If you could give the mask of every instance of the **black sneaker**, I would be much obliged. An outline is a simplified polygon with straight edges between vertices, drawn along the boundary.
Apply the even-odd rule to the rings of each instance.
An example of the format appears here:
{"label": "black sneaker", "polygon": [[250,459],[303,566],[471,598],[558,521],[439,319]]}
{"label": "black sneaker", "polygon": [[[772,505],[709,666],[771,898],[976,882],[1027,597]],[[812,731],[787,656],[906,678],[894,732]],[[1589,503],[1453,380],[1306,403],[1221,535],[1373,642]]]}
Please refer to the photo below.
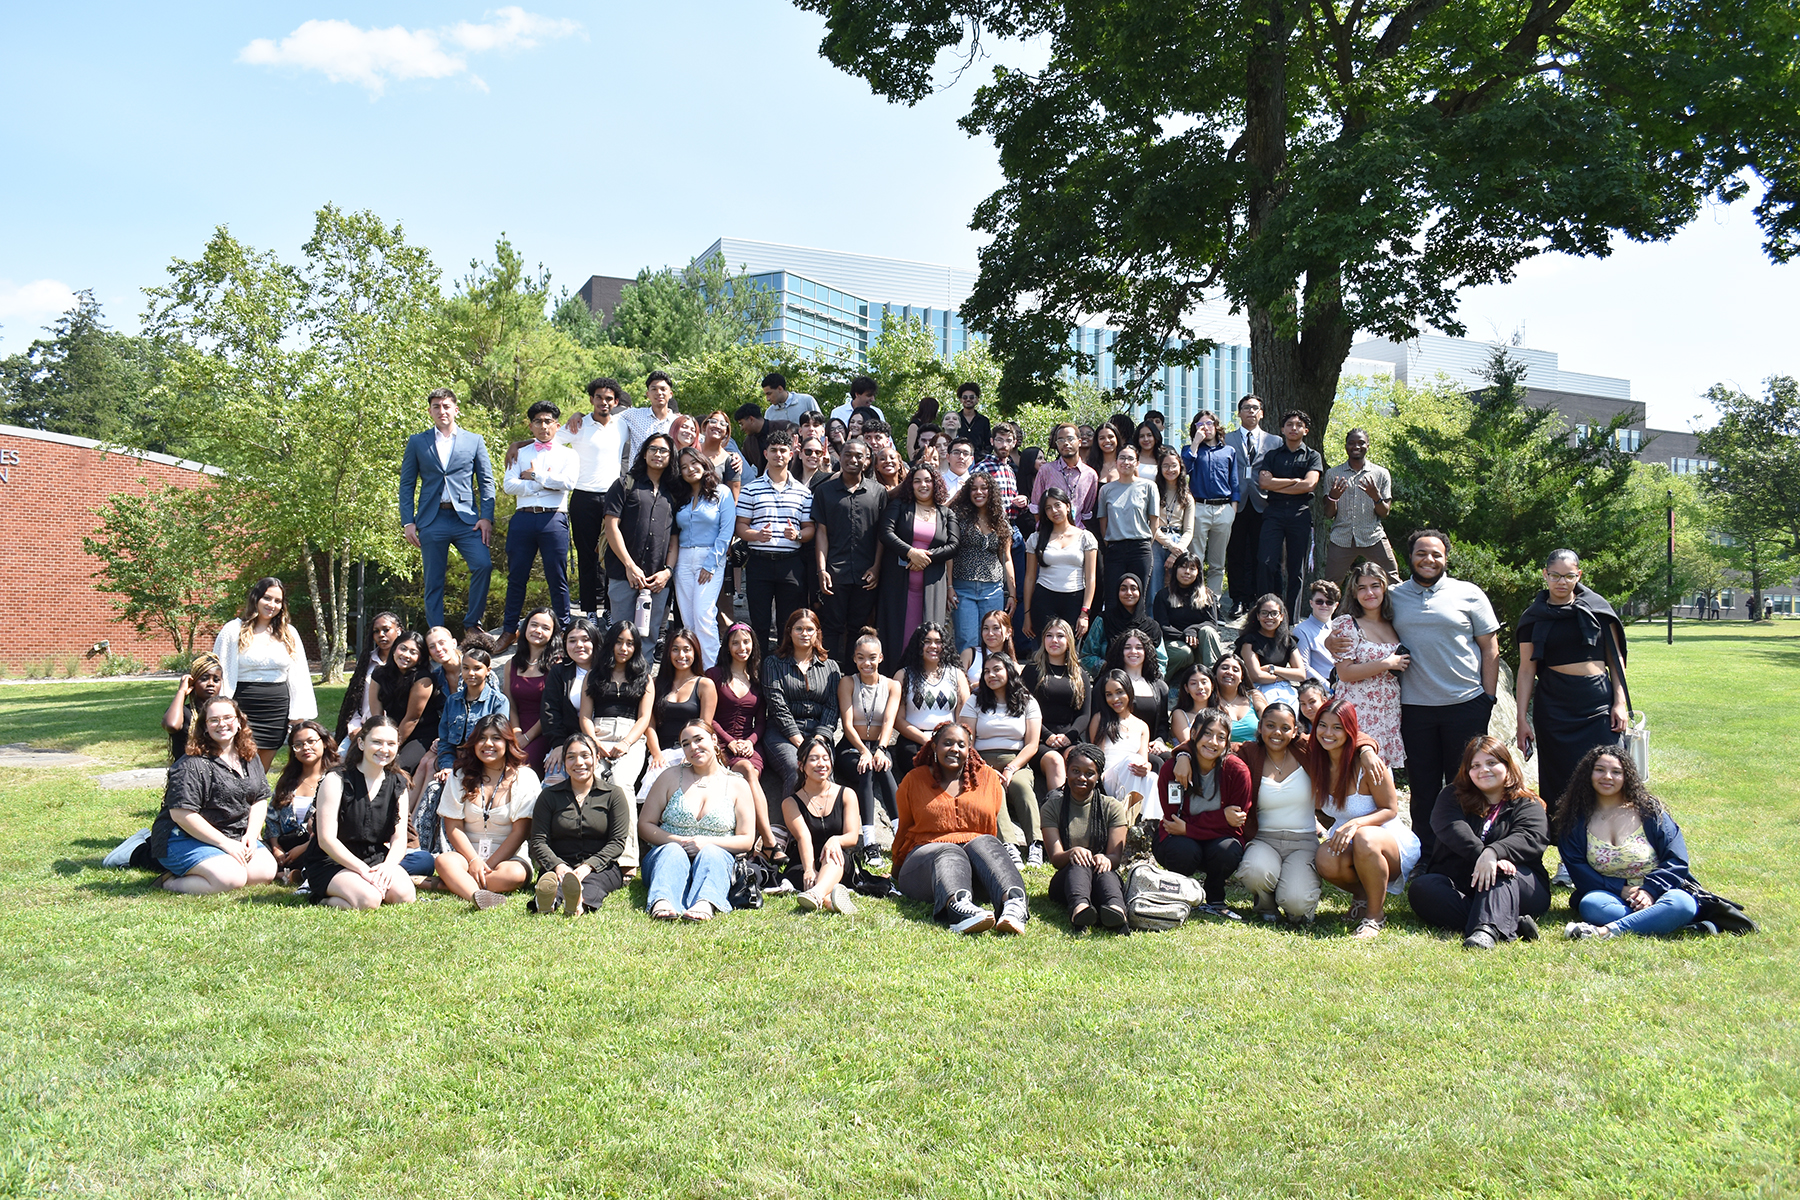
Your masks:
{"label": "black sneaker", "polygon": [[861,859],[862,867],[869,872],[882,873],[888,869],[888,860],[881,846],[875,843],[869,843],[862,846]]}
{"label": "black sneaker", "polygon": [[945,917],[953,931],[962,934],[973,934],[983,932],[993,927],[995,923],[994,913],[973,904],[970,893],[964,891],[952,896],[945,907]]}
{"label": "black sneaker", "polygon": [[1539,926],[1535,918],[1527,915],[1521,915],[1518,920],[1517,932],[1520,940],[1529,942],[1539,940],[1540,932]]}

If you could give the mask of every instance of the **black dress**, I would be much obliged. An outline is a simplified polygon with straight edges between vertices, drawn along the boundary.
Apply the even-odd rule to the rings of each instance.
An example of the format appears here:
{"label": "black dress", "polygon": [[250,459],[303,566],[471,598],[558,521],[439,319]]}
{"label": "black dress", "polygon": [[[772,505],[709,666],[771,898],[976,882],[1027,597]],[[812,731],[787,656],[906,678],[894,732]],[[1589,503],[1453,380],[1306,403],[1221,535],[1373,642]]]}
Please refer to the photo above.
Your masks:
{"label": "black dress", "polygon": [[681,729],[688,723],[699,719],[701,711],[698,681],[692,684],[687,700],[675,700],[672,693],[659,693],[654,701],[652,719],[661,752],[665,755],[679,750],[679,737]]}
{"label": "black dress", "polygon": [[[1552,606],[1542,590],[1519,620],[1516,640],[1531,643],[1537,668],[1531,700],[1531,722],[1537,743],[1541,796],[1554,813],[1576,764],[1594,746],[1621,746],[1622,736],[1612,729],[1613,672],[1623,668],[1623,651],[1615,661],[1604,639],[1616,638],[1614,650],[1625,646],[1622,625],[1608,603],[1583,585],[1569,606]],[[1587,662],[1605,663],[1607,670],[1595,675],[1568,674],[1548,668]]]}
{"label": "black dress", "polygon": [[[857,797],[851,790],[834,782],[835,800],[825,816],[815,816],[798,793],[793,797],[801,820],[808,832],[812,846],[814,870],[822,864],[825,843],[831,839],[843,836],[845,804],[858,805]],[[844,853],[844,885],[854,888],[858,877],[857,859],[853,851],[847,849]],[[796,862],[788,868],[787,875],[797,889],[805,887],[803,866]],[[797,843],[792,843],[797,851]]]}
{"label": "black dress", "polygon": [[[404,777],[397,771],[386,771],[380,790],[371,797],[361,769],[348,767],[339,772],[343,785],[337,820],[337,839],[355,858],[372,867],[387,857],[396,823],[398,806],[405,791]],[[306,859],[307,877],[312,903],[324,903],[329,882],[345,867],[325,852],[316,836]]]}

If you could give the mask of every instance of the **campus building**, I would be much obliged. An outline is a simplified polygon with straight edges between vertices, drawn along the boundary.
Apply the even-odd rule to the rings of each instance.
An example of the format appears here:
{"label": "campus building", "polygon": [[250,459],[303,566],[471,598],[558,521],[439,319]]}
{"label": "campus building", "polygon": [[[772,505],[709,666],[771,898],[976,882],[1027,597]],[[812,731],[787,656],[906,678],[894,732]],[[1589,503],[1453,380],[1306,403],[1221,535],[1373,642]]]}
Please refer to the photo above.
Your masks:
{"label": "campus building", "polygon": [[139,494],[163,486],[192,487],[219,470],[162,454],[105,447],[95,440],[0,424],[0,539],[13,550],[0,577],[0,668],[16,675],[33,669],[92,673],[105,654],[134,657],[152,668],[175,651],[167,635],[144,636],[117,617],[112,597],[96,589],[93,577],[101,562],[84,551],[83,538],[93,536],[101,521],[96,511],[115,493]]}
{"label": "campus building", "polygon": [[[939,353],[948,358],[982,337],[965,326],[959,308],[973,290],[978,273],[966,268],[733,238],[720,238],[699,255],[700,262],[720,257],[731,274],[742,273],[777,297],[777,315],[759,338],[845,358],[863,365],[888,313],[902,320],[922,322],[937,340]],[[1160,371],[1161,391],[1138,411],[1153,407],[1163,412],[1170,428],[1184,429],[1201,410],[1209,410],[1229,422],[1238,398],[1254,390],[1247,323],[1223,305],[1207,305],[1196,316],[1196,331],[1217,344],[1197,366]],[[1071,347],[1094,358],[1089,378],[1104,390],[1127,383],[1110,351],[1117,333],[1100,325],[1082,325],[1071,333]],[[618,279],[595,275],[580,293],[595,312],[606,311],[605,298],[616,299]],[[1385,360],[1352,363],[1346,372],[1376,376],[1392,373]]]}
{"label": "campus building", "polygon": [[[1701,454],[1694,433],[1653,429],[1647,425],[1645,404],[1632,399],[1630,380],[1562,370],[1557,352],[1509,346],[1508,353],[1526,367],[1525,381],[1528,404],[1555,409],[1578,435],[1605,426],[1620,414],[1628,415],[1628,423],[1614,435],[1619,447],[1646,462],[1667,464],[1674,474],[1693,475],[1715,464]],[[1367,340],[1352,346],[1352,357],[1389,364],[1394,377],[1406,383],[1427,383],[1441,375],[1470,392],[1489,386],[1484,374],[1493,350],[1491,343],[1426,333],[1403,343],[1385,339]]]}

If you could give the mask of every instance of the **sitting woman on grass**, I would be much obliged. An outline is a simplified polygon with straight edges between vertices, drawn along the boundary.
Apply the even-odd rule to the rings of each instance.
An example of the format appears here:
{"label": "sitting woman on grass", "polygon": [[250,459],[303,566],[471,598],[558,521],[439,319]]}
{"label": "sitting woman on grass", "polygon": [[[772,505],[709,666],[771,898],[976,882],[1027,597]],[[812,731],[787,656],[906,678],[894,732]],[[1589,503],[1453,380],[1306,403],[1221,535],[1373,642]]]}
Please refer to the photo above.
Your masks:
{"label": "sitting woman on grass", "polygon": [[412,903],[416,888],[400,863],[407,850],[405,794],[407,778],[393,767],[400,745],[398,728],[391,719],[381,715],[366,722],[342,769],[321,782],[316,803],[315,846],[306,863],[311,901],[339,908],[369,910],[388,904]]}
{"label": "sitting woman on grass", "polygon": [[[897,799],[899,818],[893,849],[895,887],[908,898],[932,903],[932,915],[959,933],[972,934],[994,928],[1003,933],[1022,933],[1029,916],[1023,877],[998,835],[997,816],[1005,798],[999,775],[973,751],[968,730],[954,721],[939,725],[917,755],[915,766],[900,783]],[[976,889],[995,906],[997,913],[990,913],[975,904]]]}
{"label": "sitting woman on grass", "polygon": [[263,828],[270,792],[249,724],[235,700],[217,695],[197,708],[185,755],[169,769],[161,812],[152,825],[151,852],[167,873],[160,883],[169,891],[191,895],[212,894],[273,881],[278,864],[256,836]]}
{"label": "sitting woman on grass", "polygon": [[661,774],[647,793],[637,825],[649,881],[647,904],[651,918],[704,921],[732,909],[728,897],[735,856],[752,850],[756,821],[750,789],[742,777],[722,764],[710,723],[692,719],[679,730],[679,743],[685,762]]}
{"label": "sitting woman on grass", "polygon": [[1698,914],[1696,899],[1683,885],[1694,883],[1683,835],[1658,798],[1647,790],[1630,757],[1611,745],[1592,748],[1577,764],[1557,810],[1555,833],[1563,864],[1567,867],[1574,887],[1573,902],[1582,917],[1564,930],[1569,938],[1608,938],[1629,934],[1652,935],[1673,933],[1694,922]]}
{"label": "sitting woman on grass", "polygon": [[1123,803],[1132,822],[1161,815],[1160,804],[1154,794],[1155,772],[1151,766],[1149,726],[1134,714],[1131,680],[1124,670],[1110,670],[1097,680],[1095,686],[1102,702],[1091,719],[1088,741],[1103,752],[1105,766],[1102,784],[1107,794],[1115,796]]}
{"label": "sitting woman on grass", "polygon": [[[1152,849],[1156,862],[1175,873],[1203,879],[1205,911],[1214,916],[1231,916],[1225,906],[1226,885],[1244,859],[1249,814],[1255,806],[1250,768],[1241,757],[1229,753],[1230,721],[1219,709],[1204,709],[1194,718],[1190,739],[1178,747],[1161,775],[1163,816]],[[1184,783],[1175,778],[1184,768],[1188,777]]]}
{"label": "sitting woman on grass", "polygon": [[1465,948],[1488,951],[1501,941],[1537,939],[1537,918],[1548,911],[1551,901],[1550,881],[1541,860],[1548,841],[1548,821],[1544,803],[1525,786],[1523,774],[1509,747],[1494,737],[1485,735],[1468,742],[1455,780],[1441,791],[1431,811],[1436,843],[1422,873],[1414,877],[1407,894],[1414,913],[1429,926],[1463,932]]}
{"label": "sitting woman on grass", "polygon": [[1380,757],[1378,742],[1362,732],[1354,705],[1339,697],[1319,709],[1313,728],[1311,769],[1327,793],[1321,811],[1334,821],[1315,857],[1320,878],[1350,893],[1354,899],[1345,917],[1354,938],[1366,940],[1378,937],[1385,923],[1385,897],[1401,894],[1421,855],[1421,841],[1399,817],[1398,798],[1391,773]]}
{"label": "sitting woman on grass", "polygon": [[281,881],[292,884],[300,882],[302,875],[300,865],[312,843],[312,817],[318,786],[326,776],[342,766],[335,738],[318,721],[305,721],[293,728],[288,743],[289,759],[277,781],[264,826],[265,843],[281,870]]}
{"label": "sitting woman on grass", "polygon": [[[1024,685],[1018,664],[1001,652],[986,659],[979,688],[966,701],[958,717],[971,736],[975,752],[1000,774],[1008,801],[997,818],[1001,836],[1027,866],[1042,866],[1044,850],[1039,807],[1034,788],[1032,764],[1040,756],[1041,710]],[[1054,757],[1054,770],[1059,779],[1063,771],[1059,754]]]}
{"label": "sitting woman on grass", "polygon": [[1076,929],[1090,928],[1096,921],[1112,929],[1123,929],[1127,919],[1122,882],[1115,869],[1123,858],[1128,818],[1123,804],[1099,790],[1105,758],[1095,746],[1081,743],[1070,750],[1066,763],[1067,790],[1048,794],[1041,814],[1047,859],[1056,869],[1048,888],[1049,899],[1067,907],[1071,924]]}
{"label": "sitting woman on grass", "polygon": [[371,669],[370,682],[372,693],[370,716],[385,715],[397,723],[401,739],[401,749],[397,762],[399,768],[410,773],[427,754],[436,734],[445,696],[432,675],[424,636],[410,631],[401,634],[390,647],[387,661]]}
{"label": "sitting woman on grass", "polygon": [[526,843],[539,791],[539,778],[527,763],[508,718],[492,714],[479,722],[459,752],[454,772],[443,788],[438,809],[447,850],[435,857],[436,874],[450,892],[484,910],[504,904],[506,895],[524,885],[531,878]]}
{"label": "sitting woman on grass", "polygon": [[530,856],[539,873],[532,910],[546,916],[560,905],[565,916],[572,917],[599,908],[607,896],[625,885],[620,863],[633,819],[630,793],[617,781],[598,778],[602,760],[599,743],[589,734],[575,732],[558,748],[565,773],[560,779],[541,787],[531,813]]}
{"label": "sitting woman on grass", "polygon": [[853,790],[833,780],[834,754],[828,734],[814,733],[801,747],[802,780],[797,792],[783,800],[782,817],[790,835],[792,852],[787,878],[799,890],[797,901],[800,910],[809,912],[821,910],[852,914],[857,910],[845,881],[854,881],[856,870],[856,846],[860,837],[858,797]]}
{"label": "sitting woman on grass", "polygon": [[1317,815],[1318,789],[1305,764],[1310,756],[1310,741],[1299,732],[1297,715],[1290,704],[1278,700],[1265,707],[1258,728],[1258,737],[1236,751],[1249,769],[1255,788],[1255,827],[1240,869],[1240,879],[1252,895],[1254,910],[1270,923],[1284,917],[1292,924],[1312,924],[1322,891],[1315,858],[1323,831]]}

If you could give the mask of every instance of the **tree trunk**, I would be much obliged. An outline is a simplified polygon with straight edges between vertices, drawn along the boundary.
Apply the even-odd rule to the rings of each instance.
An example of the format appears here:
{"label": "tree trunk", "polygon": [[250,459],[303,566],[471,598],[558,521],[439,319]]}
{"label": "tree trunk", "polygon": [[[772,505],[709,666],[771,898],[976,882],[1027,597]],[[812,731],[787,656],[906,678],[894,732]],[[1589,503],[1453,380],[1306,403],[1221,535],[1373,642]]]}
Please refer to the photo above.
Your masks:
{"label": "tree trunk", "polygon": [[[333,621],[334,631],[333,641],[335,662],[341,671],[348,649],[348,619],[350,559],[348,539],[344,539],[336,556],[337,580],[335,589]],[[360,645],[356,650],[360,654]]]}
{"label": "tree trunk", "polygon": [[1752,622],[1759,620],[1762,606],[1761,595],[1759,549],[1757,542],[1753,540],[1750,547],[1751,580],[1752,586],[1749,615]]}
{"label": "tree trunk", "polygon": [[[317,565],[312,550],[304,538],[299,542],[300,553],[305,569],[309,596],[315,616],[315,631],[323,654],[326,639],[325,610],[319,582]],[[334,677],[329,672],[329,662],[323,664],[327,673],[322,678],[322,682],[334,682]]]}

